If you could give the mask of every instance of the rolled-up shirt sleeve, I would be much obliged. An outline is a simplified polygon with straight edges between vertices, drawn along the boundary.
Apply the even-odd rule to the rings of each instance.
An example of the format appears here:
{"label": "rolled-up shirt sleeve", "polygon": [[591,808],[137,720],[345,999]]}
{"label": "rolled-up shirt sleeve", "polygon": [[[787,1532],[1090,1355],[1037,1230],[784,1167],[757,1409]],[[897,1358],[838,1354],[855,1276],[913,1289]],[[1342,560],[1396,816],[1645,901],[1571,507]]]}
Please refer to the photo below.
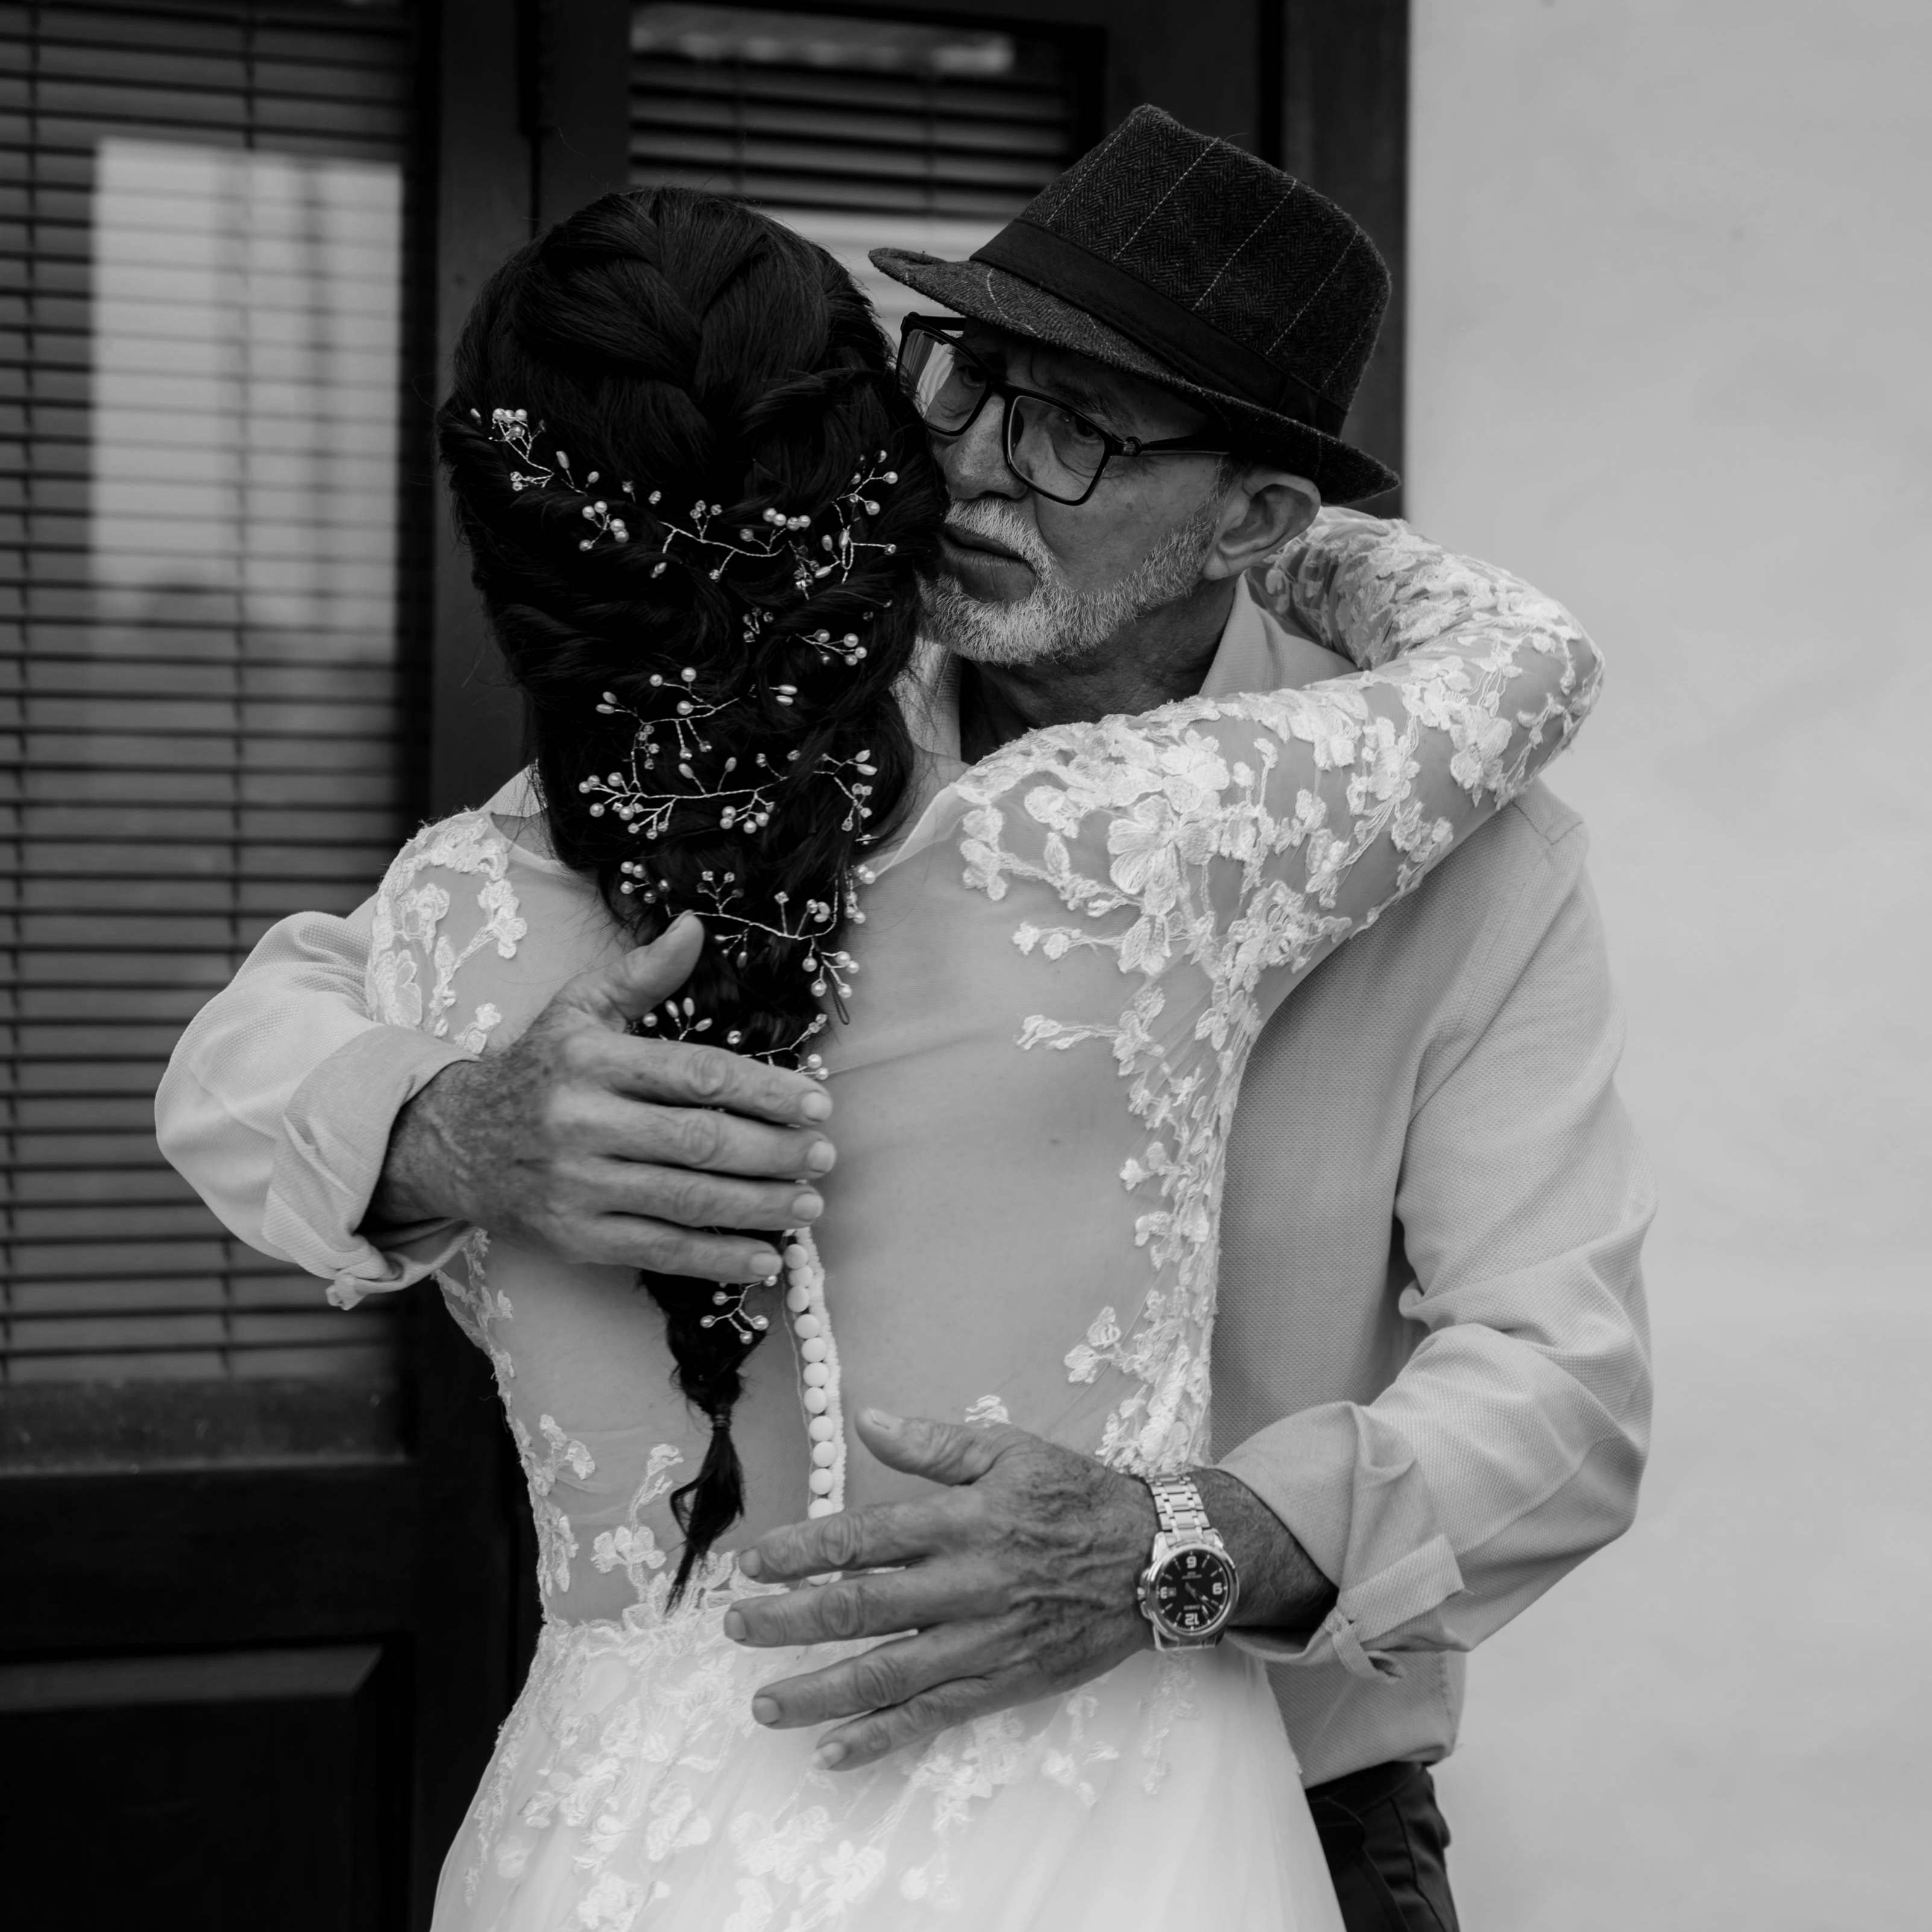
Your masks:
{"label": "rolled-up shirt sleeve", "polygon": [[226,1226],[252,1247],[328,1280],[332,1299],[346,1306],[369,1292],[405,1287],[442,1262],[469,1231],[447,1221],[382,1228],[375,1240],[364,1226],[394,1120],[401,1107],[447,1065],[476,1057],[452,1043],[370,1019],[364,997],[373,900],[345,918],[305,912],[283,920],[266,934],[230,984],[202,1007],[178,1044],[156,1096],[157,1136],[164,1154]]}
{"label": "rolled-up shirt sleeve", "polygon": [[1372,1401],[1327,1402],[1288,1416],[1239,1443],[1221,1463],[1270,1506],[1339,1591],[1334,1610],[1310,1640],[1244,1630],[1238,1640],[1275,1664],[1338,1664],[1362,1677],[1399,1674],[1402,1651],[1468,1650],[1631,1522],[1648,1442],[1652,1378],[1639,1251],[1654,1211],[1652,1182],[1613,1083],[1623,1034],[1578,829],[1561,888],[1516,910],[1514,958],[1422,1060],[1395,1208],[1413,1284],[1401,1292],[1400,1312],[1424,1332],[1402,1368]]}

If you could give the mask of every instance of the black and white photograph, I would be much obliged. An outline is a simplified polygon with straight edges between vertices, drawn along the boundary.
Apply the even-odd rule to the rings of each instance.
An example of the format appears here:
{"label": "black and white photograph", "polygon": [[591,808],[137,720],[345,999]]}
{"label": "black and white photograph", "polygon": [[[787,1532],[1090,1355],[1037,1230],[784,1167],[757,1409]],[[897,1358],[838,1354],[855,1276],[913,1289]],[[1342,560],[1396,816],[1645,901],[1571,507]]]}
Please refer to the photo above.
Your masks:
{"label": "black and white photograph", "polygon": [[1932,9],[1893,0],[58,0],[0,5],[0,1913],[28,1932],[1922,1932],[1932,1708],[1932,1304],[1924,567],[1932,521]]}

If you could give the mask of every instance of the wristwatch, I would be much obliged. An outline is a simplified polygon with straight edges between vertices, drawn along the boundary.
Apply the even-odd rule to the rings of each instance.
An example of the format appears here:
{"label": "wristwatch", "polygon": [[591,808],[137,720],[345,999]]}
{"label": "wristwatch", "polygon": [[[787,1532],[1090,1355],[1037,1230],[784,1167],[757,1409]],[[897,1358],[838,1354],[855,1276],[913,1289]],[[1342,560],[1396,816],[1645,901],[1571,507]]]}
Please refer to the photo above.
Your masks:
{"label": "wristwatch", "polygon": [[1136,1588],[1139,1608],[1152,1627],[1155,1646],[1160,1652],[1212,1648],[1232,1622],[1239,1596],[1238,1571],[1220,1534],[1210,1526],[1196,1483],[1186,1475],[1148,1478],[1160,1522],[1150,1562]]}

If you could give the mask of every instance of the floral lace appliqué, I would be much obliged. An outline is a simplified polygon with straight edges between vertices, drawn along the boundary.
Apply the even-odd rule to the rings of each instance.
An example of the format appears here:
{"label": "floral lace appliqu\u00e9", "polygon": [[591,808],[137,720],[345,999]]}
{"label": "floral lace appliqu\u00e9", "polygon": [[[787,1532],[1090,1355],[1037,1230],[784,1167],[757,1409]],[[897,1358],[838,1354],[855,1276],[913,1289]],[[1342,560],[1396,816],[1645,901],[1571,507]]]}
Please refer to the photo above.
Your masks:
{"label": "floral lace appliqu\u00e9", "polygon": [[650,1450],[643,1480],[628,1504],[626,1522],[615,1528],[600,1532],[593,1540],[591,1563],[602,1574],[622,1568],[639,1604],[656,1616],[664,1614],[671,1579],[664,1574],[668,1556],[658,1545],[653,1531],[640,1520],[644,1510],[670,1492],[674,1484],[670,1472],[683,1462],[682,1453],[674,1444],[658,1444]]}
{"label": "floral lace appliqu\u00e9", "polygon": [[[718,1806],[714,1777],[761,1736],[749,1712],[752,1692],[776,1664],[723,1636],[722,1615],[730,1604],[765,1588],[738,1576],[730,1558],[714,1557],[692,1600],[667,1617],[641,1610],[620,1622],[546,1623],[529,1680],[503,1732],[493,1771],[471,1814],[473,1851],[464,1890],[473,1901],[488,1878],[520,1879],[550,1832],[572,1834],[572,1864],[584,1880],[575,1909],[604,1913],[582,1923],[613,1925],[679,1889],[692,1856],[727,1864],[737,1902],[722,1924],[772,1932],[829,1932],[890,1884],[907,1902],[943,1910],[956,1894],[967,1835],[981,1808],[1000,1792],[1037,1778],[1090,1808],[1110,1768],[1127,1772],[1120,1744],[1094,1732],[1100,1692],[1087,1686],[1030,1713],[1007,1710],[971,1721],[856,1772],[809,1771],[762,1805]],[[1185,1688],[1198,1659],[1163,1658],[1148,1694],[1151,1735],[1136,1745],[1134,1775],[1157,1782],[1168,1736],[1190,1713]],[[864,1642],[815,1652],[820,1664],[865,1648]]]}
{"label": "floral lace appliqu\u00e9", "polygon": [[566,1468],[580,1483],[588,1479],[597,1466],[584,1442],[568,1436],[550,1414],[542,1414],[538,1424],[546,1448],[539,1454],[525,1424],[512,1412],[507,1418],[528,1487],[538,1548],[538,1575],[540,1588],[546,1594],[567,1592],[571,1586],[569,1562],[579,1552],[569,1518],[552,1496],[560,1477]]}
{"label": "floral lace appliqu\u00e9", "polygon": [[[1564,611],[1502,573],[1471,566],[1406,532],[1367,524],[1359,540],[1330,521],[1318,546],[1291,546],[1267,572],[1265,597],[1327,643],[1349,642],[1375,668],[1346,683],[1172,704],[1150,713],[1037,731],[994,754],[959,780],[964,883],[997,902],[1023,886],[1028,911],[1057,900],[1064,919],[1024,918],[1012,935],[1020,952],[1058,962],[1079,950],[1111,954],[1124,982],[1121,1005],[1102,1017],[1027,1017],[1016,1043],[1058,1052],[1095,1042],[1111,1052],[1146,1142],[1121,1170],[1122,1184],[1148,1202],[1135,1226],[1154,1279],[1132,1320],[1104,1309],[1064,1361],[1076,1384],[1118,1370],[1128,1390],[1108,1417],[1098,1453],[1113,1465],[1144,1474],[1185,1466],[1204,1448],[1221,1184],[1240,1074],[1268,1014],[1263,982],[1276,994],[1417,884],[1462,833],[1518,794],[1588,716],[1600,682],[1594,647]],[[1291,784],[1282,775],[1291,746],[1306,749],[1292,768],[1312,778]]]}
{"label": "floral lace appliqu\u00e9", "polygon": [[[472,812],[428,828],[405,848],[392,863],[375,898],[367,987],[370,1012],[385,1023],[422,1030],[479,1054],[502,1017],[500,1009],[488,1001],[478,1005],[469,1023],[452,1030],[455,975],[467,959],[493,943],[500,958],[511,958],[528,931],[508,878],[510,846],[484,814]],[[460,950],[440,929],[452,904],[446,887],[434,879],[417,884],[421,873],[432,869],[482,878],[476,898],[482,921]],[[426,993],[422,980],[425,966],[433,975]]]}

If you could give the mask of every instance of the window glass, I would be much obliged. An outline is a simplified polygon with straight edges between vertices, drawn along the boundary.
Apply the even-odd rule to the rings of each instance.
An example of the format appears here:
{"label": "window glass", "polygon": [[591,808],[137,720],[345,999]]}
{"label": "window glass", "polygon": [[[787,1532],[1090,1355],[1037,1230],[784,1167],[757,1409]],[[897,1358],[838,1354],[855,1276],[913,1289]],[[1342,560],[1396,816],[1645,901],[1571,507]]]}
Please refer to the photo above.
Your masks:
{"label": "window glass", "polygon": [[10,545],[0,554],[5,740],[0,770],[0,982],[8,1047],[1,1072],[0,1466],[46,1467],[396,1451],[400,1361],[394,1310],[332,1310],[318,1281],[264,1258],[230,1236],[164,1164],[152,1138],[154,1086],[181,1028],[277,917],[302,906],[345,911],[364,897],[402,834],[415,765],[398,552],[404,176],[414,50],[406,10],[322,4],[77,4],[5,12],[0,59],[26,80],[0,124],[0,185],[25,217],[0,241],[0,285],[20,326],[0,340]]}
{"label": "window glass", "polygon": [[1048,38],[943,25],[743,8],[650,4],[634,10],[631,171],[638,186],[673,182],[742,196],[787,221],[831,251],[864,286],[893,338],[907,310],[934,306],[872,268],[866,251],[886,245],[958,258],[971,254],[1070,163],[1081,147],[1081,64],[1066,44]]}

